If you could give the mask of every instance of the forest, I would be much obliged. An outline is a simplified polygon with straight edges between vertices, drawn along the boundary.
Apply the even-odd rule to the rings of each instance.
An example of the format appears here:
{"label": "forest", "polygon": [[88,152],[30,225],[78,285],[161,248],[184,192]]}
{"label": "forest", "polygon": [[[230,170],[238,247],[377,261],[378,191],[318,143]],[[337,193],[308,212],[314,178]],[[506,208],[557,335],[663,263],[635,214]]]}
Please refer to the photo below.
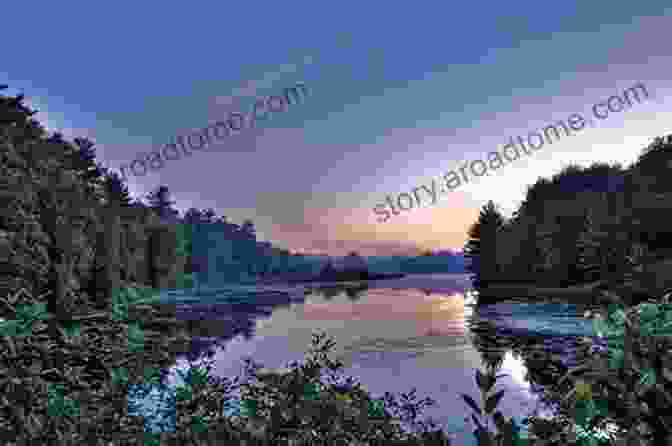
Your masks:
{"label": "forest", "polygon": [[469,267],[475,287],[484,289],[493,284],[512,283],[561,288],[600,282],[633,295],[664,292],[670,285],[667,261],[672,255],[672,229],[669,224],[672,210],[672,186],[669,163],[672,158],[672,135],[655,138],[640,154],[636,162],[626,168],[617,164],[595,163],[588,167],[569,165],[549,179],[540,178],[527,190],[526,197],[509,219],[505,218],[492,201],[483,206],[477,221],[470,227],[468,240],[465,246],[465,257],[471,262]]}

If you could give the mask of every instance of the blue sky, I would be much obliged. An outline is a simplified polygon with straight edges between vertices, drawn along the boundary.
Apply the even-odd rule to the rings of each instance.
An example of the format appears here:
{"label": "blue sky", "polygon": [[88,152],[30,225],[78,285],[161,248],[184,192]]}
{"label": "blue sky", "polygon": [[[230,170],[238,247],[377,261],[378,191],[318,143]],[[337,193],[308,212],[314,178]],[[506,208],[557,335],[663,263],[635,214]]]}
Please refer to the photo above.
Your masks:
{"label": "blue sky", "polygon": [[[112,169],[173,140],[175,136],[223,118],[228,111],[248,111],[256,97],[275,95],[300,80],[311,90],[309,96],[255,130],[226,139],[217,148],[167,163],[161,170],[128,179],[132,194],[143,195],[159,184],[169,185],[179,208],[212,207],[236,222],[252,217],[260,237],[290,249],[339,255],[353,249],[368,254],[408,253],[420,248],[460,248],[481,206],[491,198],[509,215],[523,198],[526,188],[540,176],[551,176],[569,162],[587,165],[594,161],[630,163],[653,137],[671,132],[669,97],[672,50],[664,30],[670,30],[672,9],[661,2],[566,2],[550,5],[534,2],[434,2],[377,4],[360,2],[174,2],[121,2],[108,3],[75,1],[42,4],[37,15],[31,5],[18,2],[3,6],[3,41],[15,42],[2,48],[5,62],[0,69],[0,83],[9,84],[11,93],[23,92],[48,129],[63,132],[67,137],[86,136],[96,142],[99,160]],[[522,134],[577,112],[586,113],[592,105],[639,82],[646,84],[650,99],[540,151],[443,195],[435,205],[426,204],[379,224],[372,208],[392,196],[429,182],[466,161],[476,159],[506,143],[508,136]]]}

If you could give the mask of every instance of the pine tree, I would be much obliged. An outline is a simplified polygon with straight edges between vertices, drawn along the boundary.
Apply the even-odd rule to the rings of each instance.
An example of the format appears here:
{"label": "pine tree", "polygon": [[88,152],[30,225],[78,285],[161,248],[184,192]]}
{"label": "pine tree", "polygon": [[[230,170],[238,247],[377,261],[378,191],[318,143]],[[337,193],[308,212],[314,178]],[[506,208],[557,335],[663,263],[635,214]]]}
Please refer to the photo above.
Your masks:
{"label": "pine tree", "polygon": [[164,185],[160,185],[153,191],[148,194],[147,197],[149,208],[153,210],[163,219],[170,219],[179,213],[171,207],[176,203],[170,200],[170,193],[168,187]]}
{"label": "pine tree", "polygon": [[107,202],[116,204],[125,207],[129,206],[132,202],[132,198],[124,181],[117,172],[107,172],[104,177],[103,185]]}
{"label": "pine tree", "polygon": [[478,221],[471,226],[468,232],[469,238],[464,249],[465,257],[470,260],[467,269],[472,275],[472,280],[474,287],[479,288],[488,282],[494,280],[497,273],[496,250],[496,238],[498,230],[504,225],[504,218],[491,200],[483,207],[480,213]]}
{"label": "pine tree", "polygon": [[183,218],[183,222],[186,224],[198,224],[202,222],[202,218],[201,211],[195,208],[191,207],[185,213]]}
{"label": "pine tree", "polygon": [[256,230],[254,224],[251,220],[246,219],[240,228],[239,235],[240,242],[238,246],[238,253],[242,268],[250,274],[255,274],[257,270],[256,260],[257,254],[257,249]]}
{"label": "pine tree", "polygon": [[87,192],[91,194],[99,200],[103,198],[104,192],[105,174],[108,170],[96,162],[96,154],[93,142],[85,138],[74,138],[75,148],[72,157],[73,167],[78,173],[83,182],[87,185]]}
{"label": "pine tree", "polygon": [[598,230],[593,213],[588,209],[584,218],[584,228],[579,234],[577,241],[577,270],[583,276],[583,280],[587,282],[597,280],[606,273],[603,256],[604,252],[603,244],[604,242],[604,233]]}
{"label": "pine tree", "polygon": [[3,161],[0,165],[0,224],[15,235],[15,250],[23,255],[14,260],[16,269],[21,275],[18,280],[28,279],[29,290],[35,295],[46,291],[47,311],[57,316],[50,323],[70,320],[75,309],[74,295],[71,285],[71,280],[82,245],[75,245],[72,240],[90,223],[94,223],[95,203],[86,191],[86,184],[82,182],[73,166],[67,164],[67,153],[76,150],[68,142],[55,143],[38,123],[30,117],[36,113],[22,103],[24,96],[8,97],[0,95],[0,157]]}

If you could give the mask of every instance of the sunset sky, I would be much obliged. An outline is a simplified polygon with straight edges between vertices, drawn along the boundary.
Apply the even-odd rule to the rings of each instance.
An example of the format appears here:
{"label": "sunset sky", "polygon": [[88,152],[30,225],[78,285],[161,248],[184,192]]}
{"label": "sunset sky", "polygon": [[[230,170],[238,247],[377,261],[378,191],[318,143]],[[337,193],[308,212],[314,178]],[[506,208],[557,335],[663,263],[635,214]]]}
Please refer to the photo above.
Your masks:
{"label": "sunset sky", "polygon": [[[310,89],[310,96],[282,113],[274,113],[261,130],[226,138],[218,147],[167,163],[163,169],[128,179],[132,195],[142,196],[161,183],[169,186],[179,209],[211,207],[238,224],[246,217],[255,221],[259,238],[291,250],[340,255],[354,249],[365,255],[413,254],[416,249],[454,249],[463,247],[468,227],[489,198],[509,216],[539,176],[548,177],[570,162],[586,166],[596,161],[631,163],[654,136],[672,133],[672,81],[671,10],[666,1],[626,2],[453,2],[160,2],[11,2],[2,9],[3,63],[0,69],[0,84],[9,84],[11,94],[24,93],[43,125],[68,137],[85,136],[96,142],[99,161],[113,169],[170,142],[179,135],[225,117],[225,110],[247,112],[256,98],[276,94],[300,81]],[[577,112],[589,116],[592,105],[622,92],[639,81],[647,87],[649,99],[556,142],[440,196],[435,206],[427,203],[379,224],[373,207],[395,197],[502,147],[511,136],[524,135]]]}

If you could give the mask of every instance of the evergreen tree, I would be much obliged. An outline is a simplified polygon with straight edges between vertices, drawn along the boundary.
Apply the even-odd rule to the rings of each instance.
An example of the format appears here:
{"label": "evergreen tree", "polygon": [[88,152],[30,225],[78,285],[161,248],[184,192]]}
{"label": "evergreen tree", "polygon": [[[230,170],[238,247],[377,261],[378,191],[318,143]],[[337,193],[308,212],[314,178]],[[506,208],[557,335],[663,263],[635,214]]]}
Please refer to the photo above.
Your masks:
{"label": "evergreen tree", "polygon": [[186,224],[198,224],[202,222],[202,218],[201,211],[195,208],[191,207],[185,213],[183,218],[183,222]]}
{"label": "evergreen tree", "polygon": [[105,174],[107,170],[96,162],[96,154],[93,142],[85,138],[74,138],[75,149],[72,153],[71,157],[73,169],[77,172],[81,179],[87,186],[87,192],[91,194],[99,200],[104,199],[104,192]]}
{"label": "evergreen tree", "polygon": [[577,240],[577,269],[582,274],[584,281],[593,281],[600,277],[602,270],[602,263],[600,241],[600,235],[597,230],[592,213],[589,210],[584,217],[584,227]]}
{"label": "evergreen tree", "polygon": [[256,230],[254,224],[250,219],[245,219],[238,232],[238,238],[239,242],[237,249],[239,250],[238,255],[243,269],[252,275],[257,273],[258,269],[256,260],[257,256],[257,249]]}
{"label": "evergreen tree", "polygon": [[470,261],[467,269],[472,275],[472,280],[474,287],[479,288],[485,285],[496,278],[497,270],[497,264],[495,255],[496,251],[496,238],[498,230],[504,225],[504,218],[491,200],[483,207],[480,213],[478,221],[471,226],[468,233],[469,237],[464,249],[465,255]]}
{"label": "evergreen tree", "polygon": [[0,224],[11,234],[15,234],[15,252],[22,254],[12,261],[19,262],[6,270],[19,272],[17,279],[24,282],[33,295],[46,295],[47,310],[57,317],[50,322],[70,320],[75,309],[74,294],[70,284],[78,257],[84,246],[72,243],[79,231],[89,223],[95,223],[96,204],[86,192],[86,184],[81,181],[73,167],[67,163],[66,151],[75,151],[69,143],[57,144],[47,137],[47,133],[31,116],[36,113],[22,103],[24,95],[13,97],[0,96],[0,191]]}
{"label": "evergreen tree", "polygon": [[179,213],[171,207],[176,203],[170,199],[170,193],[168,187],[164,185],[160,185],[147,195],[147,199],[149,208],[156,212],[161,218],[170,219]]}
{"label": "evergreen tree", "polygon": [[115,203],[124,207],[130,206],[132,199],[127,187],[123,180],[117,172],[107,172],[104,177],[104,181],[103,183],[106,199],[108,203]]}
{"label": "evergreen tree", "polygon": [[[214,223],[217,221],[217,217],[216,212],[211,208],[209,208],[202,211],[201,212],[201,219],[203,223]],[[226,219],[225,217],[221,217],[222,221],[225,221]]]}

